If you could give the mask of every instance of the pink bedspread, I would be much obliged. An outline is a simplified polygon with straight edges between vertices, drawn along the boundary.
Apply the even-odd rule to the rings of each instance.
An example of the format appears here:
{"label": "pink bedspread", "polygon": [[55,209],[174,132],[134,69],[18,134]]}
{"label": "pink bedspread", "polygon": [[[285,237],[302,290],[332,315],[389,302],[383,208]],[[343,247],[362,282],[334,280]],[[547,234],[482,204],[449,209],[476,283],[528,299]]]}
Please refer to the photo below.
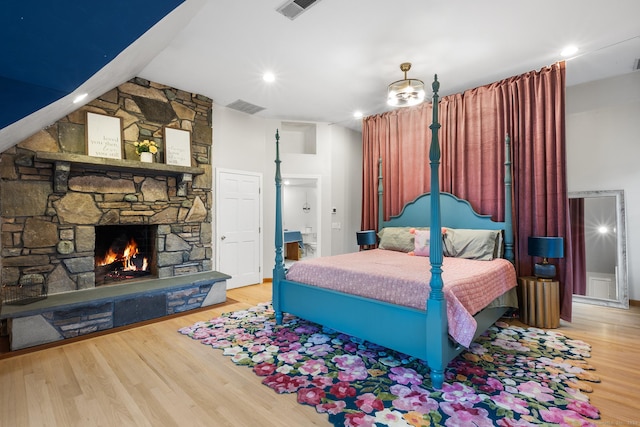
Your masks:
{"label": "pink bedspread", "polygon": [[[361,296],[424,310],[429,293],[430,267],[428,257],[411,256],[401,252],[377,249],[335,256],[317,258],[294,263],[287,272],[286,279]],[[513,266],[508,260],[478,261],[459,258],[444,257],[442,276],[447,307],[449,333],[459,344],[469,347],[478,325],[473,316],[495,299],[516,285],[516,274]]]}

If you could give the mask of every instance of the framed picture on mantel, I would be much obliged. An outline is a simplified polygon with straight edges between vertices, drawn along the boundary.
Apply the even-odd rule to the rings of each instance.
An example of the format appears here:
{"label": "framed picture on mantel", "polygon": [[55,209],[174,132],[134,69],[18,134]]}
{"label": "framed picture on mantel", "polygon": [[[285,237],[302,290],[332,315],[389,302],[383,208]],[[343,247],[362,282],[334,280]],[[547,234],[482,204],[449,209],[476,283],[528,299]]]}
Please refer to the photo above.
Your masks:
{"label": "framed picture on mantel", "polygon": [[86,151],[88,156],[116,159],[122,159],[123,148],[122,143],[123,139],[122,126],[122,119],[118,117],[90,112],[86,113]]}
{"label": "framed picture on mantel", "polygon": [[165,161],[167,165],[191,166],[191,131],[167,127],[164,127],[165,151]]}

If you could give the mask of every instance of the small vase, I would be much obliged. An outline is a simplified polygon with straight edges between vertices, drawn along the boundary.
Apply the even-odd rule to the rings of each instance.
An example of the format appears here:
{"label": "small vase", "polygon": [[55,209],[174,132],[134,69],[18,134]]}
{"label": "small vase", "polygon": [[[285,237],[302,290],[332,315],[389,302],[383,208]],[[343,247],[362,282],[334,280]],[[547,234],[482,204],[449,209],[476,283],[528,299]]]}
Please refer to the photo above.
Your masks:
{"label": "small vase", "polygon": [[141,152],[140,155],[140,160],[141,162],[152,163],[154,162],[154,158],[152,153],[150,152]]}

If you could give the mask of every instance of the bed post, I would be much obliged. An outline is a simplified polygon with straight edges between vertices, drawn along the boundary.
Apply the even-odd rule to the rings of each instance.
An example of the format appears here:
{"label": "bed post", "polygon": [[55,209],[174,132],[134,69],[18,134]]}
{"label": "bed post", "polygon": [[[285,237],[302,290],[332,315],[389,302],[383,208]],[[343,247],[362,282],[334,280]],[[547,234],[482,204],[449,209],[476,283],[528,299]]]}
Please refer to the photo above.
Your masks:
{"label": "bed post", "polygon": [[378,163],[378,227],[377,231],[381,231],[384,220],[383,195],[383,188],[382,165],[382,158],[379,158]]}
{"label": "bed post", "polygon": [[511,162],[510,139],[508,132],[505,139],[505,177],[504,181],[505,185],[505,209],[504,213],[505,229],[504,241],[505,243],[505,251],[504,258],[515,264],[514,248],[514,239],[512,217],[512,181]]}
{"label": "bed post", "polygon": [[440,158],[440,149],[438,135],[440,125],[438,121],[438,97],[439,83],[435,74],[432,86],[433,91],[432,106],[432,123],[430,127],[432,133],[429,153],[431,173],[430,206],[431,215],[430,232],[430,260],[431,268],[430,293],[427,302],[427,323],[430,337],[427,351],[431,380],[434,388],[440,389],[444,381],[444,369],[449,360],[445,360],[445,351],[448,347],[448,327],[446,305],[443,291],[442,270],[443,257],[440,210],[439,170]]}
{"label": "bed post", "polygon": [[275,228],[275,265],[273,270],[272,287],[272,304],[275,312],[276,324],[282,324],[283,318],[283,313],[280,307],[280,281],[284,279],[285,275],[285,268],[283,256],[283,236],[282,215],[281,188],[282,182],[280,168],[281,161],[279,157],[279,134],[277,129],[275,136],[276,142],[276,157],[275,161],[276,167],[275,179],[276,191],[276,205]]}

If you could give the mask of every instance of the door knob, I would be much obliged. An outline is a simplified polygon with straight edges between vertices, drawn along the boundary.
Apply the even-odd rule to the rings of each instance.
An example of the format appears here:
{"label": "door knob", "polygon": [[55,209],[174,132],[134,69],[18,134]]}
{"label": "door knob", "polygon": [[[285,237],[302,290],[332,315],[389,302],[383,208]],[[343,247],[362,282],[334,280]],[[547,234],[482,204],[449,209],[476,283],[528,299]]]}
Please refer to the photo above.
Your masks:
{"label": "door knob", "polygon": [[225,240],[226,238],[227,237],[223,235],[222,237],[221,235],[221,240]]}

